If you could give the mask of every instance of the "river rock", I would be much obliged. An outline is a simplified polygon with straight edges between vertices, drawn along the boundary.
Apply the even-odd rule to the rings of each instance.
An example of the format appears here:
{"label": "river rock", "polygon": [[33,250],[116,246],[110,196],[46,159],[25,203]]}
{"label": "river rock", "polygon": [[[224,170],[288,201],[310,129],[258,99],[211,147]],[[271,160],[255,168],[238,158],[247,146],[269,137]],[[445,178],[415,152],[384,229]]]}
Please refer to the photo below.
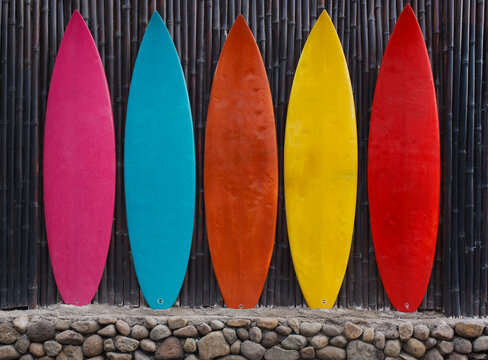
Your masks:
{"label": "river rock", "polygon": [[262,341],[262,345],[268,348],[270,348],[278,343],[278,336],[276,332],[272,331],[269,331],[265,333],[265,334]]}
{"label": "river rock", "polygon": [[266,317],[267,318],[260,318],[257,322],[257,326],[263,329],[270,330],[276,329],[275,328],[279,325],[278,320],[279,319]]}
{"label": "river rock", "polygon": [[93,320],[88,320],[90,321],[80,321],[74,322],[71,326],[74,330],[82,334],[90,334],[95,332],[99,330],[100,327],[97,322]]}
{"label": "river rock", "polygon": [[129,336],[130,332],[130,327],[128,323],[123,320],[117,320],[117,321],[115,325],[117,330],[121,335],[125,336]]}
{"label": "river rock", "polygon": [[191,338],[187,338],[184,343],[183,346],[184,351],[188,353],[195,353],[197,349],[197,344],[195,339]]}
{"label": "river rock", "polygon": [[152,317],[148,316],[147,315],[144,319],[144,325],[147,329],[151,330],[152,329],[158,324],[157,320]]}
{"label": "river rock", "polygon": [[482,324],[475,323],[459,322],[458,322],[455,327],[455,332],[460,336],[467,338],[476,338],[482,334],[484,327]]}
{"label": "river rock", "polygon": [[399,326],[399,336],[401,341],[407,341],[413,334],[413,327],[412,323],[408,322],[404,323],[401,323]]}
{"label": "river rock", "polygon": [[24,354],[26,353],[29,347],[30,343],[29,339],[28,339],[27,335],[22,335],[21,337],[17,339],[14,346],[19,353]]}
{"label": "river rock", "polygon": [[154,341],[147,339],[142,339],[139,344],[140,347],[143,351],[153,353],[156,351],[156,344]]}
{"label": "river rock", "polygon": [[472,350],[472,346],[471,341],[468,340],[461,337],[456,337],[453,342],[454,349],[457,353],[466,354],[470,353]]}
{"label": "river rock", "polygon": [[344,326],[344,333],[345,337],[349,340],[353,340],[358,338],[362,335],[363,331],[360,327],[350,322],[346,322]]}
{"label": "river rock", "polygon": [[102,336],[107,337],[112,337],[116,335],[116,329],[114,325],[112,324],[110,324],[106,326],[98,331],[97,333]]}
{"label": "river rock", "polygon": [[225,328],[224,327],[223,332],[224,337],[229,345],[232,345],[237,339],[237,337],[236,330],[232,328]]}
{"label": "river rock", "polygon": [[254,326],[256,327],[251,327],[249,330],[249,339],[254,342],[256,343],[260,343],[262,339],[262,333],[260,329],[261,328]]}
{"label": "river rock", "polygon": [[122,336],[121,337],[120,335],[115,337],[115,347],[121,352],[131,352],[135,351],[138,347],[139,345],[139,341],[128,337]]}
{"label": "river rock", "polygon": [[192,325],[188,325],[186,326],[173,331],[173,335],[179,337],[196,337],[198,334],[198,332],[196,328]]}
{"label": "river rock", "polygon": [[173,330],[185,327],[188,323],[188,320],[178,317],[170,317],[168,320],[168,327],[172,330]]}
{"label": "river rock", "polygon": [[206,323],[202,323],[197,326],[197,328],[198,332],[203,336],[204,336],[211,332],[212,330],[211,326]]}
{"label": "river rock", "polygon": [[275,331],[279,334],[285,336],[287,336],[291,334],[292,330],[291,328],[283,325],[279,325],[279,326],[275,328]]}
{"label": "river rock", "polygon": [[61,344],[70,345],[68,344],[77,345],[81,345],[83,342],[83,336],[80,334],[72,330],[66,330],[56,335],[55,340]]}
{"label": "river rock", "polygon": [[310,339],[310,343],[315,349],[319,349],[324,347],[328,345],[329,341],[329,339],[324,335],[320,334],[315,336]]}
{"label": "river rock", "polygon": [[413,330],[413,336],[418,339],[422,341],[424,341],[428,339],[430,333],[429,329],[426,325],[420,324],[421,325],[416,325]]}
{"label": "river rock", "polygon": [[268,360],[298,360],[299,358],[299,352],[295,350],[286,350],[281,348],[277,346],[274,346],[274,347],[266,351],[265,355],[265,359]]}
{"label": "river rock", "polygon": [[403,349],[408,353],[417,358],[421,357],[426,351],[425,345],[420,341],[419,340],[414,338],[410,338],[408,341],[403,344]]}
{"label": "river rock", "polygon": [[379,350],[374,346],[372,344],[368,344],[358,340],[354,340],[349,343],[347,347],[347,359],[350,360],[383,360],[384,356],[383,352]]}
{"label": "river rock", "polygon": [[252,341],[246,340],[241,345],[241,352],[247,359],[252,360],[261,360],[264,355],[266,351],[266,350],[263,346]]}
{"label": "river rock", "polygon": [[139,325],[134,325],[131,331],[131,337],[138,340],[141,340],[148,337],[149,336],[149,332],[147,328],[143,326]]}
{"label": "river rock", "polygon": [[87,338],[84,342],[82,348],[83,352],[86,357],[93,357],[99,355],[103,352],[103,340],[100,336],[95,334],[88,337]]}
{"label": "river rock", "polygon": [[315,350],[311,345],[300,350],[300,358],[303,359],[311,359],[315,358]]}
{"label": "river rock", "polygon": [[55,329],[54,325],[50,322],[46,320],[41,320],[29,326],[27,330],[27,334],[30,340],[34,342],[42,342],[53,339],[55,335]]}
{"label": "river rock", "polygon": [[251,320],[247,319],[231,319],[227,321],[227,326],[232,327],[249,327],[251,323]]}
{"label": "river rock", "polygon": [[391,357],[395,358],[396,357],[400,354],[401,350],[401,344],[399,340],[388,340],[385,345],[384,352],[385,355]]}
{"label": "river rock", "polygon": [[384,333],[380,332],[376,332],[374,338],[373,343],[377,348],[381,350],[384,349],[386,340],[386,337]]}
{"label": "river rock", "polygon": [[317,359],[330,360],[342,360],[346,359],[346,350],[337,347],[331,346],[327,346],[325,347],[317,350],[315,351]]}
{"label": "river rock", "polygon": [[167,326],[163,325],[157,325],[151,330],[150,335],[150,339],[157,341],[164,339],[170,336],[171,335],[171,331]]}
{"label": "river rock", "polygon": [[13,321],[13,326],[17,331],[21,333],[25,333],[26,330],[29,323],[29,319],[28,319],[27,315],[20,315],[22,316],[16,317]]}
{"label": "river rock", "polygon": [[173,359],[175,360],[184,358],[184,351],[180,341],[178,338],[172,336],[165,339],[159,348],[155,351],[155,360],[168,360]]}
{"label": "river rock", "polygon": [[298,350],[304,347],[307,343],[307,341],[305,337],[301,335],[296,335],[292,334],[294,335],[290,335],[287,337],[281,342],[281,346],[286,349],[293,350]]}
{"label": "river rock", "polygon": [[210,360],[216,357],[228,355],[230,352],[230,348],[221,331],[216,331],[208,334],[198,341],[198,349],[201,360]]}
{"label": "river rock", "polygon": [[47,341],[43,344],[45,352],[47,355],[53,357],[58,355],[62,349],[62,345],[60,344],[56,341],[50,340],[51,341]]}
{"label": "river rock", "polygon": [[473,351],[475,352],[488,351],[488,336],[480,336],[482,337],[478,337],[473,343]]}
{"label": "river rock", "polygon": [[454,330],[444,321],[442,321],[432,330],[431,335],[438,340],[451,340],[454,335]]}
{"label": "river rock", "polygon": [[14,346],[10,345],[6,345],[4,346],[0,346],[0,359],[8,360],[15,359],[19,358],[21,356],[17,351]]}
{"label": "river rock", "polygon": [[326,335],[330,337],[332,337],[340,335],[342,333],[342,329],[337,326],[330,324],[324,324],[322,328],[322,332]]}
{"label": "river rock", "polygon": [[299,327],[299,331],[301,335],[308,337],[314,336],[314,335],[318,334],[321,329],[322,329],[322,325],[320,323],[312,322],[302,322]]}

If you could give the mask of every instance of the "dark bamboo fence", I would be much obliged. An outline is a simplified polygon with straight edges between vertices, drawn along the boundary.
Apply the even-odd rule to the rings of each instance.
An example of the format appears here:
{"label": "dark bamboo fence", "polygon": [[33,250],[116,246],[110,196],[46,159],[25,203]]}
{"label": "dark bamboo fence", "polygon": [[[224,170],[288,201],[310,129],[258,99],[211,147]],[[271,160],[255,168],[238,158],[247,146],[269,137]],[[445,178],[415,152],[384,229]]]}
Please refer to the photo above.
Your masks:
{"label": "dark bamboo fence", "polygon": [[0,97],[0,309],[44,306],[60,302],[49,260],[43,212],[42,185],[42,154],[44,121],[49,83],[59,45],[72,12],[78,8],[86,21],[98,47],[105,68],[112,101],[116,134],[117,188],[112,237],[106,267],[94,302],[120,305],[145,306],[132,263],[126,225],[123,186],[123,139],[126,107],[131,75],[138,49],[151,15],[157,9],[165,21],[180,56],[188,87],[193,114],[197,160],[197,191],[194,236],[188,270],[177,304],[184,306],[224,306],[213,271],[206,234],[203,194],[203,156],[206,113],[213,76],[225,38],[237,15],[242,13],[252,30],[264,60],[273,98],[278,139],[280,174],[279,199],[275,247],[270,269],[260,302],[264,306],[305,306],[304,300],[295,277],[288,244],[283,188],[283,146],[287,104],[295,69],[303,46],[316,20],[324,9],[328,11],[340,37],[349,66],[355,98],[359,147],[359,176],[355,231],[348,268],[336,306],[387,309],[391,307],[378,274],[370,231],[367,189],[367,150],[370,112],[376,80],[383,53],[397,18],[407,2],[412,5],[424,35],[433,71],[438,103],[442,150],[442,190],[438,240],[432,276],[421,310],[438,310],[450,315],[486,316],[488,303],[488,84],[488,41],[483,40],[488,34],[488,1],[482,0],[313,0],[121,0],[2,0],[0,7],[1,92]]}

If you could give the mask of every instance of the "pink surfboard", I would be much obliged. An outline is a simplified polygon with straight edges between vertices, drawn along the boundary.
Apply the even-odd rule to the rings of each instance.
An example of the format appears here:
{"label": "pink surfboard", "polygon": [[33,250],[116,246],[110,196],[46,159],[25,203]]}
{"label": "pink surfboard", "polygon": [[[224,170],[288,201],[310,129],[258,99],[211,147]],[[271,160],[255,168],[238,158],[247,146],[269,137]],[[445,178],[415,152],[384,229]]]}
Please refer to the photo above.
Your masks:
{"label": "pink surfboard", "polygon": [[97,290],[103,271],[110,241],[115,195],[115,140],[110,96],[102,63],[90,32],[79,12],[75,11],[68,25],[59,49],[51,81],[47,107],[44,137],[44,207],[49,251],[55,279],[63,301],[68,304],[83,305],[90,303]]}

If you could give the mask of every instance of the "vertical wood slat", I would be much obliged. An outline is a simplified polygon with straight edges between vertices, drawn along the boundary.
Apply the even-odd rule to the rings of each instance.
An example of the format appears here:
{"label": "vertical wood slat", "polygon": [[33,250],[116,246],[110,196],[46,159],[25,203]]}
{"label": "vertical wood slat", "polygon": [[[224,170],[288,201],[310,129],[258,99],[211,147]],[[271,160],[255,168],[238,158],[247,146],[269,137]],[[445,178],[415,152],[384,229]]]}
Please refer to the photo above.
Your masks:
{"label": "vertical wood slat", "polygon": [[[279,146],[280,186],[275,248],[269,273],[260,302],[262,306],[302,306],[304,302],[294,272],[288,245],[282,178],[282,156],[287,104],[296,65],[308,35],[322,10],[327,10],[337,29],[349,67],[356,104],[359,147],[358,197],[354,237],[348,267],[337,305],[381,309],[390,307],[376,267],[369,226],[366,162],[369,118],[376,79],[383,52],[398,16],[408,0],[321,0],[253,1],[191,0],[177,1],[125,0],[121,2],[85,0],[3,0],[0,9],[0,49],[2,57],[0,107],[0,280],[0,308],[45,306],[59,301],[48,254],[42,203],[42,139],[48,89],[57,51],[72,11],[79,8],[97,44],[105,68],[113,105],[117,150],[117,189],[113,231],[107,264],[95,302],[136,306],[144,305],[130,255],[123,194],[123,135],[130,78],[139,46],[152,11],[157,8],[165,21],[180,56],[189,91],[194,121],[197,150],[197,195],[194,240],[187,274],[179,301],[184,306],[222,306],[223,302],[213,271],[207,242],[203,201],[203,155],[206,113],[213,76],[223,44],[237,14],[244,13],[262,54],[273,97]],[[439,309],[450,315],[482,315],[487,313],[488,272],[488,151],[484,145],[488,143],[488,86],[484,83],[488,72],[488,47],[485,40],[486,0],[449,1],[419,0],[410,2],[417,14],[431,61],[437,95],[442,147],[442,189],[438,243],[431,280],[421,309]]]}

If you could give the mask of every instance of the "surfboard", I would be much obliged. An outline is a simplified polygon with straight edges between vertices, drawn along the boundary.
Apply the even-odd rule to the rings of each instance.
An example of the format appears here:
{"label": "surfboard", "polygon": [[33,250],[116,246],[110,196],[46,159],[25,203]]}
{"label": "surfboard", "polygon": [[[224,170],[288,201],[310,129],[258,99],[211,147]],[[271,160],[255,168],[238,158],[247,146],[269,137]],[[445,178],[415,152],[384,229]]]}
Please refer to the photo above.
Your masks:
{"label": "surfboard", "polygon": [[331,308],[334,304],[342,283],[348,261],[353,232],[356,200],[357,174],[357,139],[354,101],[347,65],[337,33],[326,11],[323,11],[313,28],[306,42],[296,70],[289,101],[285,135],[284,156],[284,184],[289,242],[294,268],[303,294],[310,308]]}
{"label": "surfboard", "polygon": [[132,77],[127,109],[124,156],[125,193],[129,238],[136,274],[145,299],[149,306],[154,309],[163,309],[172,307],[178,295],[184,279],[191,247],[193,228],[195,200],[195,152],[192,117],[185,80],[177,52],[167,29],[159,14],[155,12],[152,16],[145,33],[137,57]]}
{"label": "surfboard", "polygon": [[419,306],[426,292],[431,273],[435,253],[440,195],[440,142],[435,89],[428,54],[422,34],[413,10],[407,5],[398,19],[384,54],[375,91],[370,126],[368,157],[368,185],[371,227],[376,258],[382,281],[392,305],[398,310],[404,312],[414,312]]}
{"label": "surfboard", "polygon": [[44,205],[47,236],[51,262],[57,286],[64,303],[74,305],[84,305],[90,303],[97,290],[104,269],[110,241],[115,195],[115,141],[111,102],[103,66],[95,44],[89,30],[79,12],[75,10],[67,27],[60,46],[53,71],[48,98],[44,133],[43,172]]}
{"label": "surfboard", "polygon": [[209,247],[216,277],[226,305],[232,308],[251,308],[257,305],[266,278],[272,255],[276,223],[278,180],[277,147],[272,99],[265,69],[257,44],[243,17],[239,16],[232,27],[223,47],[213,81],[207,118],[204,160],[204,193]]}

